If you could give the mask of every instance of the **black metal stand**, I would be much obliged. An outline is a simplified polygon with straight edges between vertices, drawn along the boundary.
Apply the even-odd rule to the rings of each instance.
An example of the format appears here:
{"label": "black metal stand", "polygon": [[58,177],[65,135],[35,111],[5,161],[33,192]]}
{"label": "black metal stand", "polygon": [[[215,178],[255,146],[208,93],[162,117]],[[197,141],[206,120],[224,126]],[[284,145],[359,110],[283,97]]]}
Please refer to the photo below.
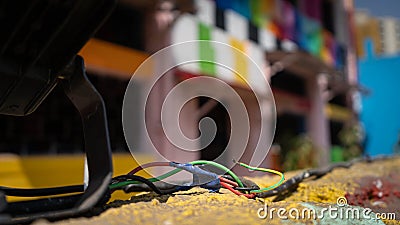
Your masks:
{"label": "black metal stand", "polygon": [[63,87],[66,94],[74,105],[78,110],[82,119],[89,179],[88,185],[83,194],[77,194],[69,196],[45,198],[37,200],[9,203],[4,204],[0,209],[0,224],[13,224],[29,222],[39,218],[46,218],[53,219],[72,216],[79,214],[88,210],[98,203],[105,195],[112,177],[112,165],[111,154],[107,123],[104,103],[100,95],[86,77],[83,60],[80,56],[76,56],[73,62],[66,68],[62,74],[63,79],[60,82]]}

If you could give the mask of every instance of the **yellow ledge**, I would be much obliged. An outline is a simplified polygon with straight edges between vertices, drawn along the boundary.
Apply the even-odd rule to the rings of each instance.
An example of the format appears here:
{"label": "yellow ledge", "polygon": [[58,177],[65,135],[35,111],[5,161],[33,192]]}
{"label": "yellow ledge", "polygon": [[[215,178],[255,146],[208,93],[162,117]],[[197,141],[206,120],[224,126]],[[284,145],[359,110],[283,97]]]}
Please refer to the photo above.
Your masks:
{"label": "yellow ledge", "polygon": [[348,109],[344,107],[331,104],[327,104],[325,107],[325,113],[328,119],[344,122],[347,121],[351,119],[351,111]]}
{"label": "yellow ledge", "polygon": [[78,54],[84,57],[86,68],[91,72],[93,72],[99,75],[104,75],[113,76],[122,79],[130,79],[135,70],[139,67],[140,64],[146,60],[149,56],[147,53],[123,46],[119,45],[109,42],[97,39],[90,39]]}
{"label": "yellow ledge", "polygon": [[[49,187],[79,184],[83,184],[84,159],[84,155],[80,154],[62,155],[19,156],[8,154],[6,155],[0,155],[0,186],[26,188]],[[114,176],[125,174],[138,165],[138,164],[129,153],[125,154],[113,154]],[[123,192],[116,192],[112,199],[127,199],[131,196],[126,196]],[[153,157],[146,155],[135,155],[136,158],[140,158],[140,161],[153,161]],[[22,198],[10,197],[8,201],[23,200]],[[138,175],[149,177],[145,172],[139,172]]]}

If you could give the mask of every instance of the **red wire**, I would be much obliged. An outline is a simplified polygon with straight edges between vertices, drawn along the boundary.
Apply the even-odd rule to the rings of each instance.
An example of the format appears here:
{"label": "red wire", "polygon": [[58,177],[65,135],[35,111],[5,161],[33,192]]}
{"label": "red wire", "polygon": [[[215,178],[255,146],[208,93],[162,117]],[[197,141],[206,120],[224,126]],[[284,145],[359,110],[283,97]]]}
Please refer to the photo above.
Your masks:
{"label": "red wire", "polygon": [[238,191],[234,189],[228,184],[224,182],[220,181],[221,186],[222,186],[227,189],[231,191],[232,192],[237,195],[242,196],[242,195],[248,198],[254,198],[255,196],[255,194],[245,194]]}
{"label": "red wire", "polygon": [[163,166],[170,166],[169,162],[153,162],[145,164],[139,166],[135,168],[127,174],[129,175],[133,175],[142,170],[146,168],[152,167]]}
{"label": "red wire", "polygon": [[232,185],[234,187],[238,187],[238,184],[235,182],[230,180],[223,177],[219,177],[220,181],[221,181],[228,184]]}

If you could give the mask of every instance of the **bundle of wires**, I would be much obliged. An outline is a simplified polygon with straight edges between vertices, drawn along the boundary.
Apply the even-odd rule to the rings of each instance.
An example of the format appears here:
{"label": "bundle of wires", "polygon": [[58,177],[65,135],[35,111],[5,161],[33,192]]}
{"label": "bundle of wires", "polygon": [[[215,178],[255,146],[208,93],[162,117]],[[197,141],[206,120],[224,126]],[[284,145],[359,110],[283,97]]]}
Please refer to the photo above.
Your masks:
{"label": "bundle of wires", "polygon": [[[260,189],[255,183],[238,176],[229,169],[222,165],[212,161],[199,160],[184,164],[172,162],[152,162],[137,167],[125,175],[114,177],[109,185],[109,190],[110,194],[117,190],[123,190],[127,192],[153,191],[158,194],[170,194],[178,191],[187,190],[197,186],[205,188],[215,192],[221,188],[225,188],[238,195],[242,195],[249,198],[255,198],[257,193],[261,193],[275,188],[282,184],[284,180],[284,175],[276,170],[253,167],[243,163],[236,163],[239,165],[254,171],[260,171],[272,173],[280,176],[281,178],[277,183],[269,187]],[[72,186],[50,188],[24,189],[18,188],[0,187],[0,191],[8,196],[31,197],[50,196],[63,194],[84,193],[84,185],[74,185]],[[140,171],[148,168],[162,166],[174,167],[174,169],[157,177],[150,178],[146,178],[136,175]],[[173,184],[162,181],[182,171],[186,171],[193,174],[193,182],[183,182],[180,184]],[[225,175],[220,176],[201,167],[203,166],[211,166],[221,171]]]}
{"label": "bundle of wires", "polygon": [[[137,167],[125,175],[114,178],[109,187],[111,192],[120,189],[124,190],[125,192],[140,191],[149,191],[151,190],[159,194],[167,194],[182,190],[187,190],[193,187],[198,186],[208,189],[212,191],[217,191],[221,188],[225,188],[237,195],[242,195],[248,198],[255,198],[259,192],[260,193],[271,190],[281,185],[284,180],[284,175],[280,172],[275,170],[255,167],[250,166],[244,163],[236,162],[237,164],[250,170],[271,173],[280,176],[280,180],[275,184],[265,188],[260,189],[256,184],[244,178],[240,178],[233,172],[221,164],[212,161],[198,160],[186,164],[182,164],[173,162],[154,162],[145,164]],[[147,179],[134,175],[144,169],[152,167],[159,167],[164,166],[175,167],[175,169],[160,176]],[[184,183],[180,185],[175,185],[164,182],[162,180],[172,176],[184,170],[193,174],[193,181],[190,183]],[[221,171],[225,174],[221,176],[206,170],[199,166],[211,166]],[[203,183],[198,178],[201,177],[208,182]]]}

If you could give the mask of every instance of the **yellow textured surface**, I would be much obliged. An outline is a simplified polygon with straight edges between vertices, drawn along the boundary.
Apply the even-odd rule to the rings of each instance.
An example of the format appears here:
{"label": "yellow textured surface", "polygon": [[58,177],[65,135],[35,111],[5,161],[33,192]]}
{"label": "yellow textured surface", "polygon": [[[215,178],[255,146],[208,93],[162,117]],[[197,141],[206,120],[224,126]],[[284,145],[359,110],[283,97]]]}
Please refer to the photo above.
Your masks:
{"label": "yellow textured surface", "polygon": [[[143,194],[133,197],[129,203],[125,202],[116,202],[111,205],[121,206],[107,210],[98,216],[90,218],[80,218],[61,221],[55,224],[61,225],[96,224],[96,225],[107,224],[160,224],[164,225],[181,224],[291,224],[295,222],[299,224],[320,224],[318,220],[313,221],[301,220],[294,221],[290,220],[282,221],[274,217],[273,219],[260,219],[257,215],[257,210],[265,204],[259,200],[251,200],[231,194],[225,190],[222,190],[222,194],[216,193],[209,193],[203,189],[198,188],[187,192],[181,192],[171,196],[159,196],[152,194]],[[343,196],[345,192],[351,192],[358,186],[353,180],[365,176],[385,176],[394,171],[399,171],[400,167],[400,158],[375,162],[371,164],[363,163],[356,164],[349,169],[336,169],[320,179],[307,181],[300,185],[299,189],[283,201],[277,202],[271,202],[272,198],[264,200],[272,207],[296,208],[301,209],[304,202],[313,202],[317,205],[324,206],[335,203],[337,198]],[[252,178],[256,182],[262,186],[270,185],[277,181],[275,177],[269,176]],[[343,221],[330,221],[322,224],[342,224]],[[286,177],[289,178],[300,171],[286,173]],[[384,221],[388,224],[399,224],[398,221]],[[359,221],[350,221],[346,224],[359,224]],[[43,220],[34,224],[49,224]]]}

